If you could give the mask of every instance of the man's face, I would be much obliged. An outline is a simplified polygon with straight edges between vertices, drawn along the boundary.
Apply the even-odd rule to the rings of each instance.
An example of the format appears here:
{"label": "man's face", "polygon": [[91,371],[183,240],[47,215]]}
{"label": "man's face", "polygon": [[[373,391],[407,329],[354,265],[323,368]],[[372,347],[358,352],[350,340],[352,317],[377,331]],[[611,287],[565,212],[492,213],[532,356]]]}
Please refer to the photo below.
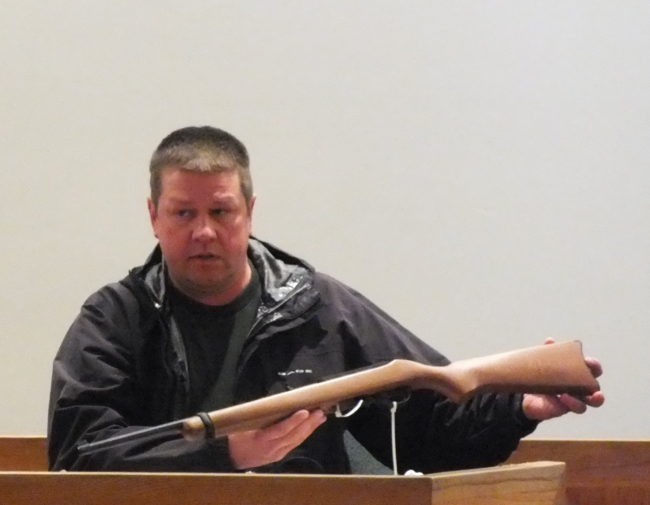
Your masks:
{"label": "man's face", "polygon": [[171,280],[178,289],[194,299],[207,304],[220,305],[230,302],[240,294],[249,282],[251,273],[247,258],[247,246],[251,228],[254,197],[248,206],[240,188],[240,178],[236,170],[213,173],[197,173],[171,167],[164,170],[161,177],[161,193],[156,208],[150,198],[148,202],[150,218],[155,235],[159,240]]}

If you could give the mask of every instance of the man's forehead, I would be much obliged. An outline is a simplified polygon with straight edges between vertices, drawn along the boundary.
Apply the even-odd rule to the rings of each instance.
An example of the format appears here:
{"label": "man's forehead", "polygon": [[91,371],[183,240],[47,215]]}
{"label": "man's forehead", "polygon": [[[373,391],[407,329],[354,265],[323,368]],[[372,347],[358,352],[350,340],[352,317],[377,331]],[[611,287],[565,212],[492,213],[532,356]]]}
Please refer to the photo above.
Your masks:
{"label": "man's forehead", "polygon": [[177,172],[206,175],[224,174],[239,174],[239,166],[233,162],[224,162],[225,163],[199,164],[194,163],[182,164],[172,164],[164,166],[161,170],[162,177],[170,173]]}
{"label": "man's forehead", "polygon": [[[165,196],[168,199],[181,200],[187,200],[187,190],[202,189],[216,199],[235,198],[242,196],[241,191],[239,173],[235,170],[223,170],[208,172],[202,172],[185,169],[181,167],[170,167],[163,170],[161,178],[161,196]],[[208,183],[206,179],[211,179],[212,183]]]}
{"label": "man's forehead", "polygon": [[212,168],[209,170],[197,170],[191,169],[181,166],[170,166],[164,168],[161,173],[161,181],[164,182],[172,177],[176,176],[175,180],[180,176],[187,180],[195,178],[198,179],[205,179],[216,176],[225,182],[240,182],[239,172],[237,168],[221,167]]}

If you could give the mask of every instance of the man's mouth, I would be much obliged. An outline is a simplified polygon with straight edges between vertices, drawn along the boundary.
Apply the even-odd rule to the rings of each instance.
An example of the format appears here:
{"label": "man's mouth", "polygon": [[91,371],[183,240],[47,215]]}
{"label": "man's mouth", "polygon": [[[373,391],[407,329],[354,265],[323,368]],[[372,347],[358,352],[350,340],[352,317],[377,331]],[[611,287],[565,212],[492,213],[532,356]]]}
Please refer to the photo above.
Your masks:
{"label": "man's mouth", "polygon": [[203,261],[209,260],[213,260],[218,258],[219,257],[214,254],[208,253],[202,253],[198,254],[192,255],[190,257],[191,260],[205,260]]}

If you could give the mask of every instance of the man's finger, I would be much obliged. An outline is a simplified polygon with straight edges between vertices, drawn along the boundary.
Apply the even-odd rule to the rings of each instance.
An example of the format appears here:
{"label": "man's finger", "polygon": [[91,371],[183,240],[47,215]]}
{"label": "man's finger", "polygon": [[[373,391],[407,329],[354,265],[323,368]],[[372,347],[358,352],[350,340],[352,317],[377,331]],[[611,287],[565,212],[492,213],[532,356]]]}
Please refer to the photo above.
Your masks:
{"label": "man's finger", "polygon": [[587,357],[586,356],[585,361],[591,372],[594,377],[598,377],[602,375],[603,371],[602,366],[599,360],[596,359],[591,357]]}
{"label": "man's finger", "polygon": [[290,416],[268,427],[259,430],[260,438],[263,438],[267,440],[272,440],[284,437],[288,433],[292,431],[295,427],[309,418],[309,412],[306,410],[301,410],[294,413]]}
{"label": "man's finger", "polygon": [[591,407],[598,407],[602,406],[605,401],[605,396],[600,390],[591,395],[584,398],[585,403]]}
{"label": "man's finger", "polygon": [[277,461],[301,443],[321,424],[327,419],[321,409],[311,413],[306,410],[300,410],[287,418],[266,428],[230,434],[228,438],[230,455],[234,465],[239,469],[249,468],[263,465]]}
{"label": "man's finger", "polygon": [[293,424],[290,430],[285,433],[283,437],[288,445],[296,446],[303,442],[312,432],[326,420],[325,414],[319,409],[308,414],[308,416],[297,424]]}
{"label": "man's finger", "polygon": [[563,394],[558,397],[560,401],[569,411],[580,414],[586,412],[587,406],[585,402],[573,396],[567,394]]}
{"label": "man's finger", "polygon": [[293,427],[293,429],[285,434],[282,438],[278,438],[273,441],[274,447],[273,453],[275,458],[280,459],[286,455],[290,451],[299,445],[309,437],[327,418],[322,411],[318,410],[313,412],[301,423]]}
{"label": "man's finger", "polygon": [[283,420],[260,431],[261,437],[270,440],[275,440],[284,438],[291,435],[295,430],[308,431],[310,433],[325,420],[325,415],[320,409],[310,413],[308,410],[300,410]]}

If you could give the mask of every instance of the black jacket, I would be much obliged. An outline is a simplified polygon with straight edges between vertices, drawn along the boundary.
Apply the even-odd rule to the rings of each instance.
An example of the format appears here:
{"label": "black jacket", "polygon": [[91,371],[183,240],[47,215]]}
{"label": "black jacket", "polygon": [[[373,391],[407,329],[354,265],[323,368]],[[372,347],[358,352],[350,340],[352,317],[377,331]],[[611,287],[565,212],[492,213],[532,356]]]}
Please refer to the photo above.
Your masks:
{"label": "black jacket", "polygon": [[[103,287],[86,301],[64,340],[54,361],[48,427],[50,469],[80,470],[177,471],[233,472],[225,439],[190,442],[165,434],[90,454],[79,455],[76,448],[78,444],[193,415],[187,408],[189,377],[184,346],[165,294],[164,264],[158,247],[143,266],[132,270],[123,281]],[[270,245],[251,238],[248,254],[262,282],[262,302],[238,364],[235,398],[238,403],[304,385],[337,374],[401,357],[435,365],[448,364],[446,358],[422,342],[359,293]],[[521,411],[521,398],[517,395],[481,395],[458,407],[436,392],[414,390],[397,411],[397,441],[400,468],[426,472],[497,464],[507,458],[521,437],[531,432],[536,424],[526,420]],[[346,429],[379,460],[389,466],[391,459],[389,410],[380,400],[366,405],[348,419],[331,418],[280,463],[270,466],[271,471],[346,473],[351,471],[342,438]]]}

